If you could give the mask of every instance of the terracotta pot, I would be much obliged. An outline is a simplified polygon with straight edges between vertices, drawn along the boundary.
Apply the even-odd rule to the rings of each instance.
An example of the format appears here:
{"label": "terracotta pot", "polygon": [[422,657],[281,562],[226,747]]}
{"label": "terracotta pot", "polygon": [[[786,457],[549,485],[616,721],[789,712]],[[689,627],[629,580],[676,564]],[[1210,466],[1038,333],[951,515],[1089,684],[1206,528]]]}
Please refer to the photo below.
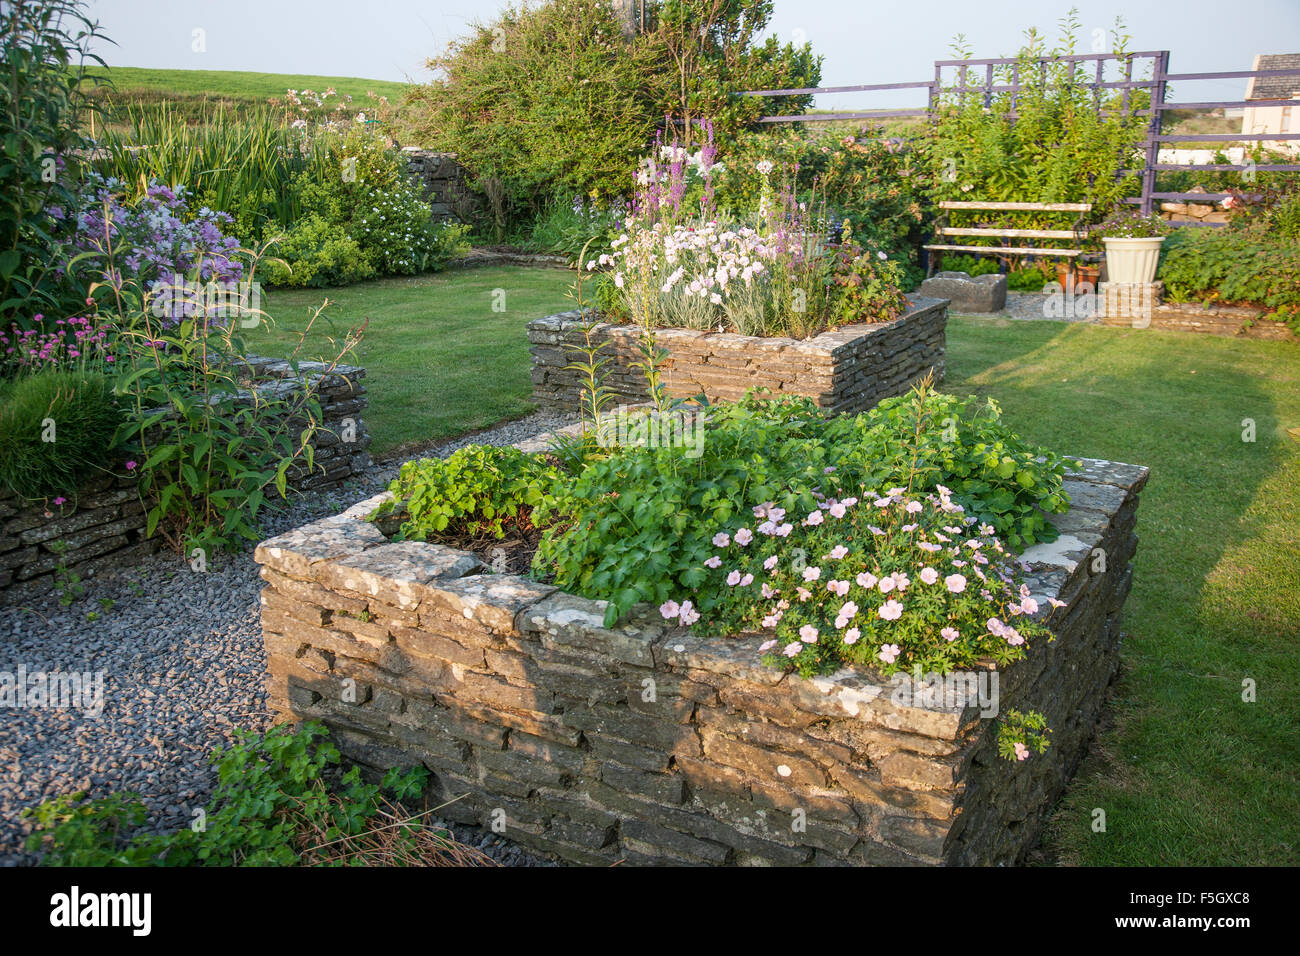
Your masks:
{"label": "terracotta pot", "polygon": [[1074,283],[1073,279],[1072,264],[1068,262],[1056,263],[1056,271],[1058,282],[1063,291],[1070,291]]}
{"label": "terracotta pot", "polygon": [[1089,266],[1080,265],[1076,267],[1076,283],[1080,285],[1087,283],[1095,290],[1100,279],[1101,268],[1099,265]]}

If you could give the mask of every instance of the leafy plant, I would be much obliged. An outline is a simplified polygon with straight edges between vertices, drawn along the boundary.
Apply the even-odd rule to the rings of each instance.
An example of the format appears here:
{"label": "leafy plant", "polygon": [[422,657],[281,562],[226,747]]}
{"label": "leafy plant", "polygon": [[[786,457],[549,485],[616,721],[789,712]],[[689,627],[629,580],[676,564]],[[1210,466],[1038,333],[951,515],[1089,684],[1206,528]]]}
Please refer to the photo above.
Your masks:
{"label": "leafy plant", "polygon": [[322,724],[308,722],[298,729],[274,727],[263,735],[237,730],[237,743],[213,754],[218,784],[199,824],[163,836],[140,831],[148,812],[136,794],[116,794],[88,801],[84,792],[66,794],[22,813],[35,823],[26,848],[43,853],[42,866],[251,866],[390,865],[403,862],[436,863],[440,854],[461,863],[487,863],[483,855],[456,845],[445,831],[427,825],[422,814],[407,815],[384,797],[385,792],[398,802],[419,796],[428,777],[424,767],[387,771],[380,785],[365,783],[357,766],[339,774],[332,769],[341,761]]}
{"label": "leafy plant", "polygon": [[1172,300],[1250,304],[1266,309],[1268,318],[1286,323],[1293,331],[1300,333],[1300,241],[1288,240],[1265,227],[1245,229],[1178,229],[1165,243],[1158,274]]}
{"label": "leafy plant", "polygon": [[[1023,657],[1030,641],[1051,633],[1032,617],[1040,608],[1027,587],[1014,581],[1009,554],[987,524],[977,527],[941,485],[934,494],[913,495],[903,487],[863,491],[864,497],[818,497],[811,509],[788,512],[774,504],[755,507],[752,518],[732,533],[718,529],[711,542],[716,552],[705,561],[709,576],[697,591],[719,596],[699,626],[707,634],[721,635],[767,630],[772,636],[759,648],[769,666],[792,667],[804,676],[833,672],[846,664],[868,664],[887,674],[918,667],[924,672],[944,672],[988,658],[1003,666]],[[698,617],[692,600],[664,603],[660,614],[687,623]]]}
{"label": "leafy plant", "polygon": [[1010,761],[1022,761],[1028,759],[1032,752],[1043,753],[1049,747],[1051,731],[1044,716],[1035,710],[1025,713],[1010,708],[1000,719],[997,742],[998,751],[1001,756]]}
{"label": "leafy plant", "polygon": [[1121,214],[1112,217],[1094,228],[1094,232],[1104,237],[1117,238],[1153,238],[1167,236],[1170,231],[1169,223],[1157,215],[1143,217],[1132,214],[1125,215]]}
{"label": "leafy plant", "polygon": [[112,381],[103,373],[72,370],[45,369],[0,385],[0,486],[28,499],[73,492],[84,479],[103,468],[106,457],[119,443],[118,430],[125,417],[115,398]]}
{"label": "leafy plant", "polygon": [[476,536],[487,533],[501,539],[511,530],[530,530],[533,509],[554,502],[552,487],[561,481],[561,473],[540,456],[526,454],[513,447],[469,445],[442,459],[421,459],[403,463],[398,477],[389,485],[395,501],[379,508],[376,518],[404,508],[406,515],[400,530],[402,538],[421,540],[440,537]]}

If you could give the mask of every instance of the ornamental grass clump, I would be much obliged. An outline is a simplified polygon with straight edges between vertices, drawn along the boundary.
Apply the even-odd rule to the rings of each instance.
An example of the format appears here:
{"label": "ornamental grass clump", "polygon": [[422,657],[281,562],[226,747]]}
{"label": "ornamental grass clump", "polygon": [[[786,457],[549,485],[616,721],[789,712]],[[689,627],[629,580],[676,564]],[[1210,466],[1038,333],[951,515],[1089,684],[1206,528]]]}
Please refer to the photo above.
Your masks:
{"label": "ornamental grass clump", "polygon": [[812,509],[789,511],[770,502],[752,508],[753,519],[732,532],[718,530],[711,541],[716,551],[704,562],[710,575],[700,589],[724,595],[701,619],[694,598],[667,602],[660,607],[662,617],[699,625],[705,633],[720,635],[763,630],[772,635],[759,646],[766,664],[792,668],[804,676],[828,673],[848,664],[870,665],[887,674],[919,667],[922,671],[944,673],[988,658],[1002,666],[1024,657],[1029,641],[1051,635],[1036,617],[1042,608],[1027,586],[1015,578],[1012,558],[988,524],[978,524],[941,484],[934,493],[916,494],[902,487],[840,498],[819,495]]}

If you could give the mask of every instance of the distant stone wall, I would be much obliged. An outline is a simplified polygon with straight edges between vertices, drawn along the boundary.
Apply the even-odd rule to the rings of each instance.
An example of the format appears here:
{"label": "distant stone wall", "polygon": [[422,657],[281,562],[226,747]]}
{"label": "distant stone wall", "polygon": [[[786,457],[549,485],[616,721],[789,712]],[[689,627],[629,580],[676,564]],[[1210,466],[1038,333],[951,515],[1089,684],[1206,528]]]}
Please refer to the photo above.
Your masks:
{"label": "distant stone wall", "polygon": [[[765,386],[775,395],[811,396],[821,407],[837,412],[867,411],[885,397],[901,394],[932,369],[940,381],[944,376],[948,300],[911,296],[909,312],[890,322],[845,326],[804,341],[779,337],[764,338],[684,329],[661,329],[657,334],[658,343],[670,352],[664,378],[670,395],[687,397],[704,392],[711,401],[739,399],[750,387]],[[541,408],[571,411],[579,409],[582,386],[578,373],[565,369],[576,357],[572,347],[583,343],[579,312],[571,311],[535,320],[528,324],[534,400]],[[640,360],[638,327],[630,325],[601,324],[594,339],[607,344],[601,355],[610,357],[605,382],[624,402],[639,402],[648,398],[644,377],[631,363]]]}
{"label": "distant stone wall", "polygon": [[[159,548],[162,540],[145,538],[147,505],[141,501],[134,476],[104,474],[63,495],[68,500],[59,506],[50,501],[29,502],[10,494],[0,494],[0,606],[36,598],[55,589],[57,568],[62,567],[86,579],[108,567],[129,567]],[[250,357],[246,384],[264,391],[294,391],[300,389],[304,378],[318,388],[322,426],[313,440],[314,469],[298,464],[287,472],[289,488],[299,491],[320,490],[338,486],[368,468],[370,437],[362,417],[366,404],[363,367],[339,366],[327,373],[321,363],[301,362],[295,377],[286,361]],[[104,463],[105,467],[122,470],[125,460]]]}
{"label": "distant stone wall", "polygon": [[440,219],[452,219],[468,223],[478,215],[480,207],[478,200],[468,187],[466,170],[457,160],[455,154],[438,152],[410,147],[404,147],[403,152],[406,157],[410,174],[422,186],[425,201],[429,203],[434,216]]}
{"label": "distant stone wall", "polygon": [[262,620],[272,706],[287,720],[323,720],[346,757],[377,770],[423,764],[440,814],[462,822],[504,826],[504,835],[526,847],[584,864],[1010,864],[1020,861],[1086,750],[1118,666],[1123,605],[1131,584],[1136,510],[1147,468],[1088,460],[1066,484],[1074,505],[1055,521],[1062,537],[1024,553],[1031,588],[1046,612],[1048,596],[1068,603],[1046,620],[1057,640],[1035,642],[1026,659],[999,672],[1000,707],[1042,711],[1053,729],[1051,748],[1019,764],[996,755],[996,721],[980,718],[974,705],[912,699],[910,680],[888,681],[870,669],[849,668],[809,681],[759,664],[759,636],[707,640],[668,625],[646,605],[612,628],[603,627],[604,605],[517,576],[485,573],[475,555],[424,542],[391,543],[366,517],[387,495],[366,500],[340,514],[262,543],[254,555],[263,568]]}
{"label": "distant stone wall", "polygon": [[1100,283],[1098,319],[1107,326],[1203,333],[1214,335],[1289,341],[1298,341],[1297,336],[1282,322],[1264,318],[1266,311],[1263,307],[1179,302],[1163,302],[1163,281],[1146,284]]}

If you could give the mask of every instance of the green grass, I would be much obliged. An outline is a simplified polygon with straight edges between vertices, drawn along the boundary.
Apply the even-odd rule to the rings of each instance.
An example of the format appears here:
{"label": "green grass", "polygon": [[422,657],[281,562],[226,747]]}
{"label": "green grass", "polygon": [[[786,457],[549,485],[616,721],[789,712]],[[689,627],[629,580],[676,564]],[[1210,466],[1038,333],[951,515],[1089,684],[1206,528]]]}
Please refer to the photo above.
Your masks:
{"label": "green grass", "polygon": [[350,77],[231,71],[157,69],[111,66],[87,68],[88,74],[109,78],[119,92],[135,90],[169,94],[198,95],[202,94],[260,100],[283,96],[287,89],[301,90],[305,88],[321,93],[332,86],[340,96],[350,95],[356,100],[365,100],[368,91],[395,99],[405,91],[406,83]]}
{"label": "green grass", "polygon": [[[1193,335],[974,318],[949,321],[947,390],[993,395],[1022,434],[1066,453],[1146,464],[1152,473],[1140,505],[1135,584],[1126,606],[1123,665],[1107,725],[1055,814],[1046,848],[1050,858],[1087,865],[1294,864],[1300,860],[1300,694],[1300,448],[1285,430],[1300,425],[1300,345]],[[1106,833],[1091,831],[1094,807],[1106,810]],[[1256,681],[1256,703],[1242,702],[1242,681]],[[1256,423],[1256,442],[1242,442],[1243,418]]]}
{"label": "green grass", "polygon": [[[994,396],[1009,422],[1028,438],[1066,453],[1144,464],[1153,470],[1139,512],[1135,584],[1126,606],[1122,671],[1101,733],[1053,817],[1043,848],[1048,860],[1081,865],[1259,864],[1300,862],[1300,585],[1300,447],[1285,429],[1300,426],[1300,345],[1060,323],[953,317],[948,329],[948,392]],[[338,335],[348,320],[372,319],[358,360],[368,368],[369,420],[378,449],[460,434],[530,410],[526,320],[570,306],[564,295],[571,273],[502,268],[470,270],[411,280],[387,280],[328,292]],[[323,292],[271,291],[263,303],[280,324],[256,346],[264,352],[285,354]],[[506,288],[509,312],[490,311],[493,288]],[[1106,833],[1091,831],[1094,807],[1106,810]],[[1242,680],[1256,681],[1257,702],[1242,702]],[[1243,418],[1256,422],[1256,442],[1242,442]]]}
{"label": "green grass", "polygon": [[[368,409],[365,418],[374,440],[373,452],[380,455],[402,446],[449,438],[533,411],[526,326],[529,320],[573,307],[566,293],[575,275],[562,269],[472,268],[419,277],[387,279],[336,289],[306,290],[270,290],[263,295],[262,308],[274,319],[273,328],[251,332],[250,348],[263,355],[286,355],[295,346],[315,307],[328,297],[331,304],[313,326],[299,357],[318,359],[328,354],[330,336],[341,340],[349,327],[370,320],[354,361],[367,368]],[[505,312],[492,311],[495,289],[505,289]]]}

